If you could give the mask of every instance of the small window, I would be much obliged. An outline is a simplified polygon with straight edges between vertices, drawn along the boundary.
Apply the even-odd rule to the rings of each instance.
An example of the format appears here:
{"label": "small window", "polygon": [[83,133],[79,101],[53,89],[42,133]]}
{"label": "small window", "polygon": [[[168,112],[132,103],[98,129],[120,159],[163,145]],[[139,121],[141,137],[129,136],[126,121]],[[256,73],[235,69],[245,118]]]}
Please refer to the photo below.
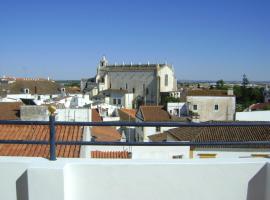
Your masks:
{"label": "small window", "polygon": [[198,106],[197,105],[193,105],[193,109],[194,111],[198,110]]}
{"label": "small window", "polygon": [[150,94],[149,93],[149,89],[147,87],[146,89],[146,95]]}
{"label": "small window", "polygon": [[38,96],[38,100],[41,100],[41,96],[39,94]]}
{"label": "small window", "polygon": [[156,127],[156,132],[160,132],[161,130],[159,126]]}
{"label": "small window", "polygon": [[30,92],[28,88],[25,88],[24,91],[25,94],[29,94],[29,92]]}
{"label": "small window", "polygon": [[122,87],[120,87],[120,90],[122,90]]}
{"label": "small window", "polygon": [[197,155],[201,158],[216,158],[216,154],[210,154],[206,153],[204,154],[199,154]]}
{"label": "small window", "polygon": [[110,87],[111,89],[112,85],[110,82]]}
{"label": "small window", "polygon": [[126,82],[126,91],[128,88],[128,84]]}
{"label": "small window", "polygon": [[132,89],[133,93],[135,93],[135,88]]}
{"label": "small window", "polygon": [[251,154],[251,157],[256,158],[270,158],[270,154]]}
{"label": "small window", "polygon": [[217,111],[219,110],[219,105],[217,104],[214,105],[214,110]]}
{"label": "small window", "polygon": [[118,105],[121,105],[121,99],[118,99]]}
{"label": "small window", "polygon": [[166,74],[165,77],[165,86],[168,86],[168,74]]}
{"label": "small window", "polygon": [[116,105],[116,99],[113,99],[113,104]]}
{"label": "small window", "polygon": [[183,155],[173,155],[172,158],[175,159],[182,159],[183,157]]}

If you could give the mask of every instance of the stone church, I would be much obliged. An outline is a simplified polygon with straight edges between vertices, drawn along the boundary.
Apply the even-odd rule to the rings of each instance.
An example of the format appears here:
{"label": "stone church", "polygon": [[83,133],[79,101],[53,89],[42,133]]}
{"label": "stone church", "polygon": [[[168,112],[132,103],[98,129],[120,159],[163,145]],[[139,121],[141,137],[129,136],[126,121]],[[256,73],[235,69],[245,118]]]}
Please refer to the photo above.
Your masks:
{"label": "stone church", "polygon": [[95,95],[100,93],[105,90],[123,90],[129,93],[133,93],[133,102],[141,102],[141,104],[150,105],[157,105],[160,101],[160,97],[162,93],[167,93],[172,92],[177,90],[177,82],[174,74],[174,70],[172,66],[167,64],[131,64],[113,65],[109,64],[108,60],[103,56],[98,66],[96,75],[94,78],[86,79],[82,79],[81,83],[81,87],[82,91],[91,95]]}

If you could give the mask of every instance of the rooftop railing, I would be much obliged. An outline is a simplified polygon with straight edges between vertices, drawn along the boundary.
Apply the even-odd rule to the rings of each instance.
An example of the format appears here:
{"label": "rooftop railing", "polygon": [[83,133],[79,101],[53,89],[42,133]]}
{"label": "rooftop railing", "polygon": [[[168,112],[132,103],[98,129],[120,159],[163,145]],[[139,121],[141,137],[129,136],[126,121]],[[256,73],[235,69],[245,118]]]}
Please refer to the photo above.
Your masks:
{"label": "rooftop railing", "polygon": [[217,122],[213,123],[205,122],[200,123],[190,122],[127,122],[123,121],[115,122],[72,122],[56,121],[54,115],[50,115],[49,121],[27,121],[5,120],[0,120],[0,124],[11,125],[45,125],[49,126],[50,134],[49,141],[43,140],[0,140],[0,144],[25,144],[50,145],[50,153],[49,159],[52,161],[56,160],[56,145],[99,145],[122,146],[195,146],[228,146],[243,146],[247,145],[252,146],[270,146],[270,141],[239,141],[225,142],[221,141],[201,142],[141,142],[107,142],[85,141],[56,141],[56,136],[55,127],[59,125],[72,126],[115,126],[138,127],[198,127],[235,127],[266,126],[270,126],[270,122],[231,122],[221,123]]}

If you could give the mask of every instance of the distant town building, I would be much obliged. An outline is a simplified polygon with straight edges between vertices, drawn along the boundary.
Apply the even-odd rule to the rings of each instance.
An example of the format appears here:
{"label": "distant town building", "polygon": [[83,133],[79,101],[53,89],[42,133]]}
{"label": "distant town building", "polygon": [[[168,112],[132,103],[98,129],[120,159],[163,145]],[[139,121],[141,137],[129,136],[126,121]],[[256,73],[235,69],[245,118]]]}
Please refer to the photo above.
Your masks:
{"label": "distant town building", "polygon": [[153,104],[157,105],[160,101],[160,97],[161,93],[167,93],[177,91],[177,82],[174,74],[174,70],[172,66],[167,64],[132,64],[112,65],[108,63],[107,59],[103,56],[101,60],[97,69],[97,74],[95,78],[95,83],[93,78],[91,79],[82,79],[81,82],[82,91],[91,93],[93,90],[99,93],[104,90],[112,89],[121,90],[125,90],[129,93],[133,93],[133,107],[137,107],[140,105],[144,104],[146,105]]}
{"label": "distant town building", "polygon": [[228,91],[224,90],[188,90],[185,95],[187,96],[183,97],[187,103],[189,112],[189,115],[197,117],[200,122],[210,121],[214,120],[215,121],[233,121],[234,119],[236,103],[236,99],[234,95],[233,96],[233,91],[229,89]]}
{"label": "distant town building", "polygon": [[[140,106],[140,107],[136,114],[136,122],[167,122],[174,121],[174,120],[170,114],[165,110],[164,110],[162,106]],[[137,141],[141,141],[148,142],[149,140],[148,136],[151,135],[158,133],[160,133],[166,130],[173,128],[174,127],[162,127],[158,126],[156,127],[136,127],[136,139]]]}
{"label": "distant town building", "polygon": [[263,93],[264,97],[264,101],[265,103],[270,102],[270,90],[268,86],[269,85],[266,85]]}
{"label": "distant town building", "polygon": [[188,114],[188,107],[186,102],[168,102],[167,105],[167,112],[171,113],[169,114],[171,115],[179,117],[183,116],[187,116]]}

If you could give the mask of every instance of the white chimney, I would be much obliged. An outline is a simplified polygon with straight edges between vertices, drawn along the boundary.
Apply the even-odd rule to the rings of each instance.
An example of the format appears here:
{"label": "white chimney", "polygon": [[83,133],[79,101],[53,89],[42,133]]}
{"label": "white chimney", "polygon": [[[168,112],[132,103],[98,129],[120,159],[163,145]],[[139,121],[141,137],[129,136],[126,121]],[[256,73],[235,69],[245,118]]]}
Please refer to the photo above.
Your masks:
{"label": "white chimney", "polygon": [[228,97],[229,96],[235,95],[234,94],[233,88],[228,88],[227,93]]}

